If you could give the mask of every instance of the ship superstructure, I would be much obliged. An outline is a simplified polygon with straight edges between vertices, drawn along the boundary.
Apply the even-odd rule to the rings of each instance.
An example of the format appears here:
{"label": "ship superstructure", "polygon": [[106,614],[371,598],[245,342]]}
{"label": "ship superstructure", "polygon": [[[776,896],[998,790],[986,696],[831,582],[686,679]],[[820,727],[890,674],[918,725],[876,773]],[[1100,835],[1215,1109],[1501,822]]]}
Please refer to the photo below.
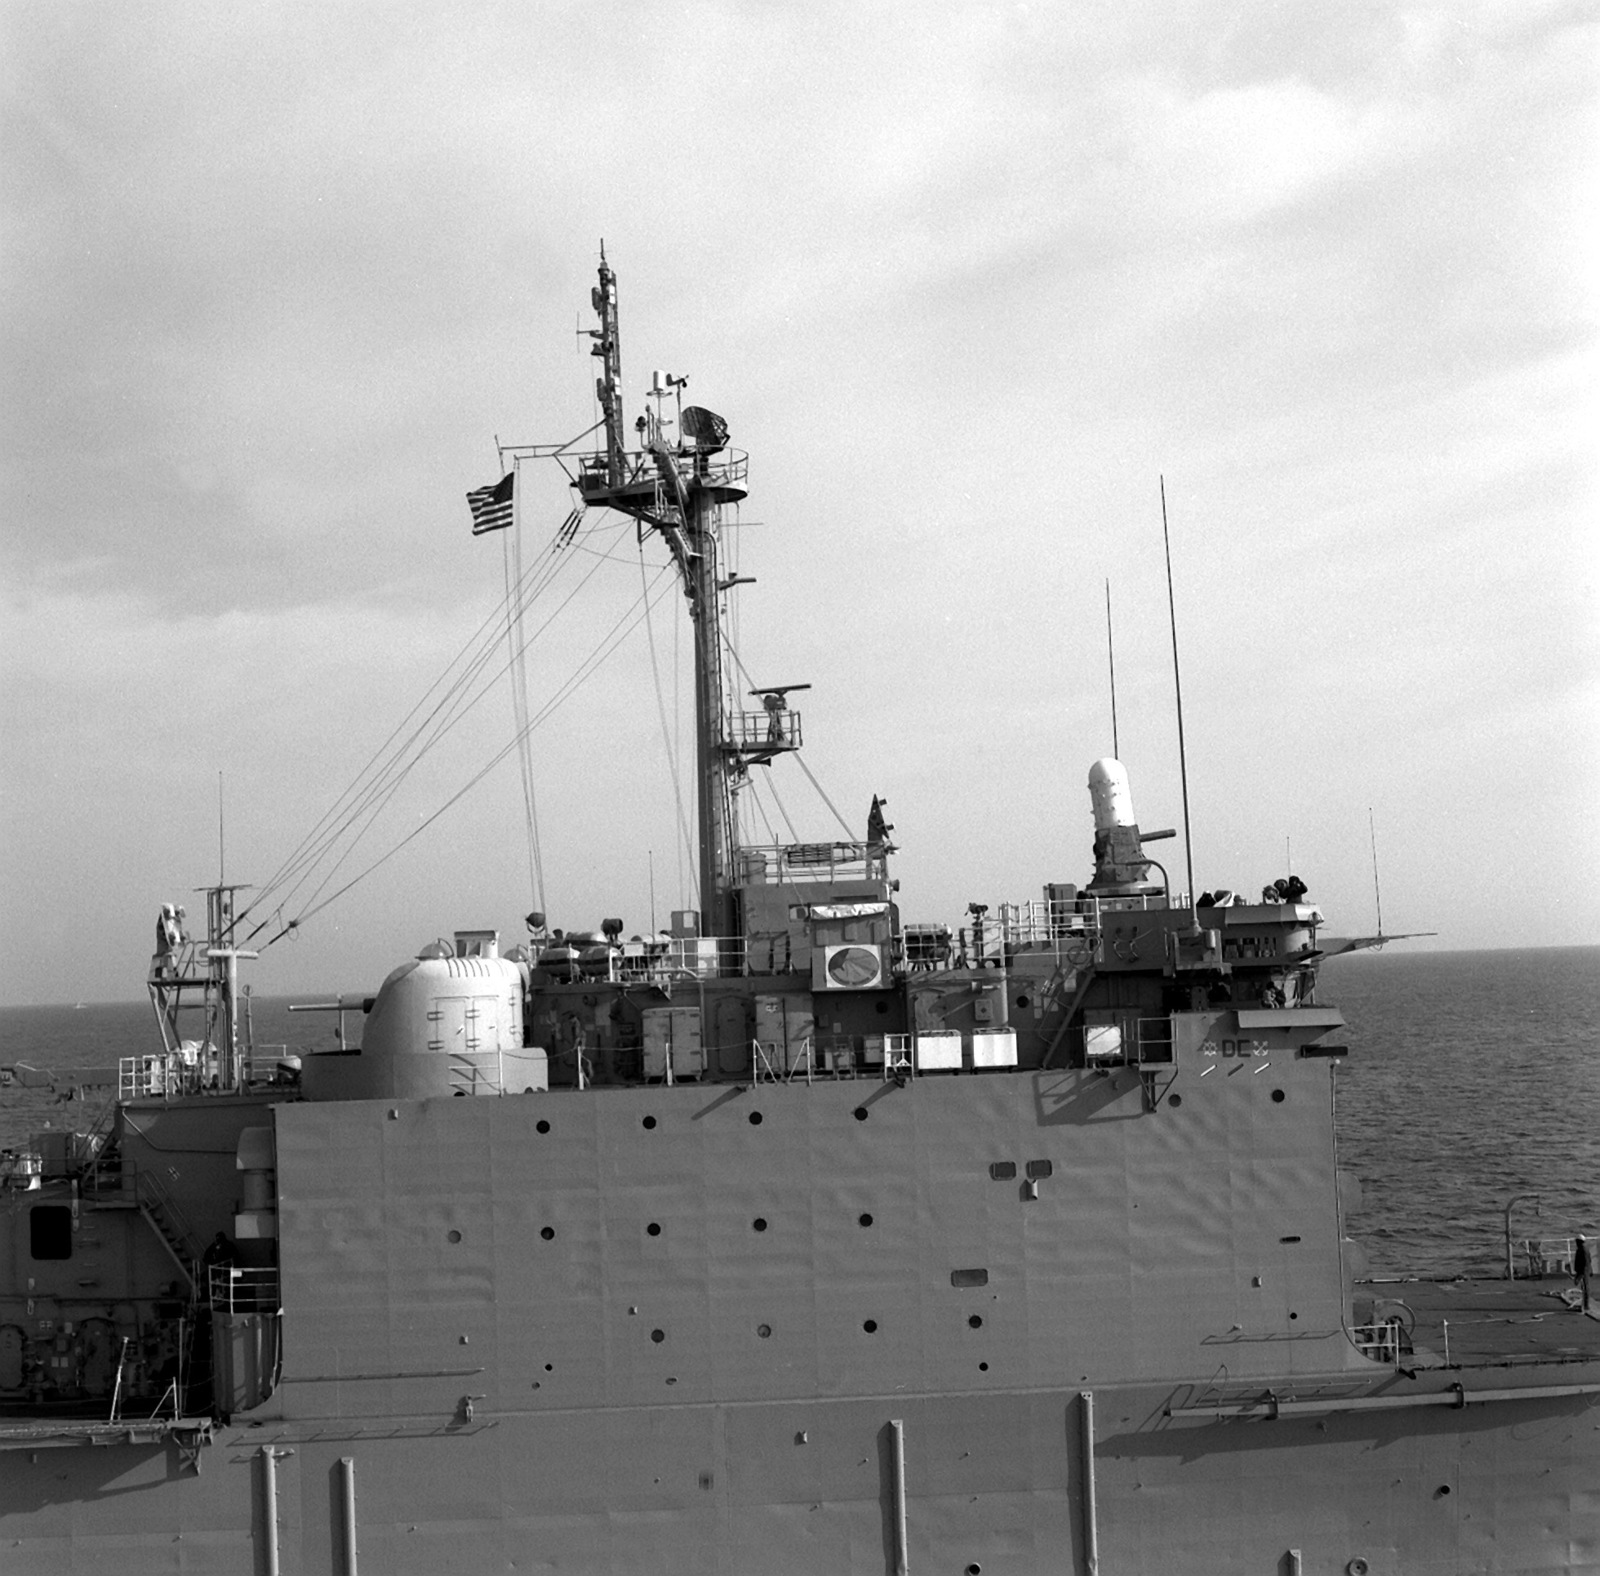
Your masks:
{"label": "ship superstructure", "polygon": [[1047,871],[1037,897],[971,907],[946,923],[905,920],[880,800],[860,837],[760,846],[741,836],[738,803],[749,776],[804,746],[794,683],[732,695],[723,649],[722,512],[746,496],[747,462],[709,409],[655,402],[626,444],[615,276],[603,261],[593,298],[603,440],[572,472],[580,504],[624,513],[667,543],[696,631],[698,906],[647,938],[598,911],[503,949],[494,929],[454,929],[365,992],[317,1005],[350,1026],[336,1051],[296,1059],[256,1056],[238,980],[237,886],[209,890],[205,941],[162,932],[149,983],[162,1048],[127,1065],[111,1126],[97,1142],[59,1144],[10,1179],[3,1218],[12,1272],[0,1284],[0,1529],[23,1569],[335,1571],[1121,1572],[1578,1570],[1600,1559],[1600,1325],[1574,1314],[1571,1342],[1446,1357],[1357,1276],[1332,1121],[1344,1019],[1317,995],[1323,916],[1297,882],[1250,900],[1174,891],[1134,813],[1127,773],[1111,758],[1089,768],[1083,883]]}

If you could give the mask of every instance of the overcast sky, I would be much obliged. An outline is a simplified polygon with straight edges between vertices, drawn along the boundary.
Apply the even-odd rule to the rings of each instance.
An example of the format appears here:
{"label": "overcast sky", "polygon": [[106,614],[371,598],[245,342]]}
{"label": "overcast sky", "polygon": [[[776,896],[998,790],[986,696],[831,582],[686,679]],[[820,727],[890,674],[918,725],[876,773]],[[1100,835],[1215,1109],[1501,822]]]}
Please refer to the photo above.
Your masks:
{"label": "overcast sky", "polygon": [[[1104,585],[1112,583],[1120,745],[1143,826],[1182,825],[1158,485],[1165,475],[1181,650],[1195,885],[1253,890],[1293,866],[1339,933],[1375,928],[1374,827],[1386,930],[1430,930],[1449,949],[1600,941],[1600,602],[1596,590],[1596,6],[1576,3],[756,4],[0,4],[4,287],[0,669],[0,1004],[138,997],[160,907],[217,878],[220,783],[228,879],[262,884],[288,859],[504,596],[504,540],[471,538],[463,494],[498,477],[496,443],[571,439],[595,419],[588,300],[601,240],[619,277],[627,418],[656,367],[684,375],[750,454],[750,496],[734,532],[738,652],[754,684],[805,683],[806,764],[858,831],[874,792],[888,799],[906,920],[942,920],[1091,874],[1088,765],[1111,751]],[[683,599],[671,593],[531,738],[546,905],[554,924],[643,928],[683,902],[667,742],[685,723]],[[262,994],[371,990],[392,966],[454,927],[497,926],[513,941],[533,898],[522,787],[514,753],[406,846],[252,966]],[[536,708],[636,605],[666,553],[598,520],[556,565],[551,541],[571,501],[557,469],[525,471],[521,552],[561,571],[530,623],[568,602],[529,654]],[[505,748],[515,713],[502,683],[406,781],[321,897],[398,844]],[[791,761],[771,784],[802,837],[840,835],[830,810]],[[1181,885],[1183,839],[1163,845]]]}

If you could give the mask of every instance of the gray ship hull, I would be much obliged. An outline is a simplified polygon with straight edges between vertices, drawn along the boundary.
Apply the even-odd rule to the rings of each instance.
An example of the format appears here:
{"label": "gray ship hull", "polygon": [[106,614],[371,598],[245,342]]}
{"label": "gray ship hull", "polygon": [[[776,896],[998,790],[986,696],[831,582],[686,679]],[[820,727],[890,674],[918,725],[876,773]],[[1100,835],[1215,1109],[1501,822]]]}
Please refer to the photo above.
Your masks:
{"label": "gray ship hull", "polygon": [[[148,1140],[227,1152],[193,1124],[273,1121],[282,1271],[281,1366],[263,1403],[193,1439],[55,1449],[11,1432],[0,1466],[9,1568],[31,1571],[257,1571],[912,1572],[1577,1571],[1600,1561],[1600,1325],[1564,1310],[1576,1349],[1469,1368],[1375,1363],[1353,1344],[1337,1217],[1324,1185],[1333,1163],[1329,1064],[1289,1056],[1232,1079],[1180,1047],[1175,1084],[1187,1097],[1155,1107],[1132,1070],[613,1089],[497,1099],[209,1105],[145,1113]],[[257,1321],[243,1318],[235,1361],[260,1366]]]}

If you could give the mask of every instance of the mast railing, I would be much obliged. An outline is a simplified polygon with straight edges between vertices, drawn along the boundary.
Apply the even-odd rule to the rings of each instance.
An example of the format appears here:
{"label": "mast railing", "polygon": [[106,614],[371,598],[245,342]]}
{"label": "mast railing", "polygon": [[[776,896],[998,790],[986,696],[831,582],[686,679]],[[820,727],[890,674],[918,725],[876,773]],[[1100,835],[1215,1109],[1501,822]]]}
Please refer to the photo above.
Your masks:
{"label": "mast railing", "polygon": [[[623,470],[620,482],[614,485],[610,480],[608,456],[602,452],[577,455],[580,490],[587,496],[612,490],[656,485],[658,477],[654,455],[644,450],[629,450],[622,455]],[[676,458],[684,462],[685,476],[706,487],[741,486],[748,480],[748,451],[729,449],[715,457],[704,455],[690,446],[673,450]]]}
{"label": "mast railing", "polygon": [[[735,859],[741,884],[789,885],[802,883],[844,880],[886,880],[887,847],[883,844],[838,840],[829,842],[783,844],[740,844]],[[761,714],[762,723],[766,723],[766,714]]]}
{"label": "mast railing", "polygon": [[738,712],[725,717],[725,746],[743,753],[766,750],[783,750],[800,748],[803,743],[800,712],[791,710],[782,711]]}

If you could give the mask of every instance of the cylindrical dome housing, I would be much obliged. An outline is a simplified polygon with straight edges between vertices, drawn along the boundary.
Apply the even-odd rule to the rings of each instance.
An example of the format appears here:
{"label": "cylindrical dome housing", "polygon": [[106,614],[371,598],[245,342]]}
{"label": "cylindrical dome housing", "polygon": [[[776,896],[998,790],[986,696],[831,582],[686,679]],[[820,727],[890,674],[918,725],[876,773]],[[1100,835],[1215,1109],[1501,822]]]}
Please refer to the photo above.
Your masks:
{"label": "cylindrical dome housing", "polygon": [[380,988],[367,1015],[359,1051],[321,1054],[305,1058],[302,1089],[308,1099],[421,1098],[456,1095],[495,1095],[545,1089],[548,1084],[545,1052],[523,1045],[523,971],[516,962],[498,957],[439,955],[453,951],[446,943],[393,971]]}
{"label": "cylindrical dome housing", "polygon": [[1137,825],[1127,773],[1121,762],[1113,758],[1101,758],[1090,767],[1088,784],[1091,795],[1096,832],[1106,831],[1119,826]]}

